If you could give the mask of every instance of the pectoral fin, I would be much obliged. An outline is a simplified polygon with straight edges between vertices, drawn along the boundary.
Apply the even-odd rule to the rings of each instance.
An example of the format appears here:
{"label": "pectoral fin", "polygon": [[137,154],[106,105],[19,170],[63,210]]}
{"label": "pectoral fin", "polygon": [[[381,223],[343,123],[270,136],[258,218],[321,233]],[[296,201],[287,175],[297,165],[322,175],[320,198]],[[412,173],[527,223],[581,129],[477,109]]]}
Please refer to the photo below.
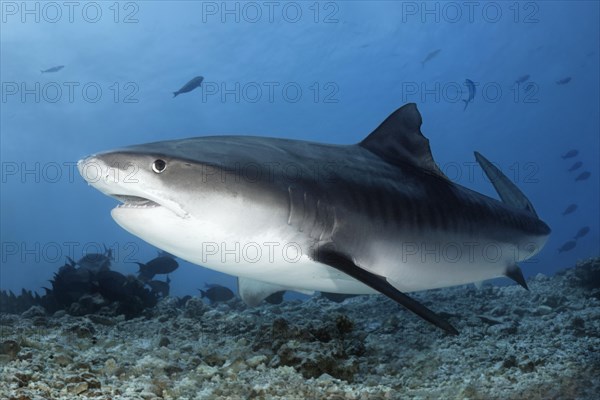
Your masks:
{"label": "pectoral fin", "polygon": [[319,262],[327,265],[347,274],[390,298],[424,319],[451,334],[455,335],[459,333],[452,325],[432,311],[420,303],[398,290],[387,281],[385,277],[380,276],[367,271],[359,267],[347,256],[332,249],[326,248],[321,248],[314,254],[314,259]]}

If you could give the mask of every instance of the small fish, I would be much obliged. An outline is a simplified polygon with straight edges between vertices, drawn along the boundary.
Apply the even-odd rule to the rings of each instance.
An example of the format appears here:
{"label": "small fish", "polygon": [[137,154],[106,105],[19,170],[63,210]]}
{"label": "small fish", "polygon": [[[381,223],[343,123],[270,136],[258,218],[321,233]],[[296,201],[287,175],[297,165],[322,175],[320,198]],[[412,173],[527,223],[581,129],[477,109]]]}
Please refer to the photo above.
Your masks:
{"label": "small fish", "polygon": [[146,283],[151,289],[153,293],[162,297],[166,297],[169,295],[170,287],[169,282],[170,284],[170,280],[167,276],[167,281],[153,280],[150,281]]}
{"label": "small fish", "polygon": [[556,81],[556,84],[560,85],[564,85],[570,82],[572,78],[570,77],[566,77]]}
{"label": "small fish", "polygon": [[588,179],[591,175],[592,174],[588,171],[585,171],[581,173],[575,178],[575,181],[583,181]]}
{"label": "small fish", "polygon": [[112,253],[112,249],[108,248],[104,245],[105,253],[89,253],[84,256],[76,262],[67,256],[67,260],[68,259],[71,266],[79,265],[80,268],[87,269],[93,272],[98,272],[102,270],[106,270],[110,269],[111,264],[111,260],[113,259]]}
{"label": "small fish", "polygon": [[575,149],[571,149],[573,150],[570,150],[566,153],[561,156],[564,159],[572,158],[578,155],[579,153],[579,151]]}
{"label": "small fish", "polygon": [[200,86],[204,78],[202,76],[198,76],[193,78],[183,86],[177,91],[173,93],[173,97],[175,97],[182,93],[186,93],[190,92]]}
{"label": "small fish", "polygon": [[570,251],[576,247],[576,242],[574,239],[563,244],[558,250],[559,253]]}
{"label": "small fish", "polygon": [[516,84],[520,84],[524,83],[529,80],[530,76],[529,74],[525,74],[527,75],[520,76],[515,82]]}
{"label": "small fish", "polygon": [[436,49],[428,54],[422,62],[421,60],[422,67],[424,67],[426,63],[437,56],[441,51],[441,49]]}
{"label": "small fish", "polygon": [[151,260],[145,264],[143,263],[135,263],[139,265],[138,278],[144,282],[147,282],[153,279],[155,275],[160,274],[168,274],[176,270],[179,266],[177,262],[174,258],[167,256],[160,256]]}
{"label": "small fish", "polygon": [[63,64],[58,66],[55,66],[47,69],[45,70],[41,70],[41,73],[51,73],[56,72],[64,68]]}
{"label": "small fish", "polygon": [[130,301],[131,289],[129,285],[129,279],[124,275],[116,271],[106,270],[98,273],[94,279],[98,288],[98,292],[105,298],[112,301]]}
{"label": "small fish", "polygon": [[219,285],[215,285],[205,291],[199,289],[201,293],[201,298],[205,298],[205,297],[209,299],[211,303],[217,302],[221,302],[229,300],[235,297],[233,292],[229,288]]}
{"label": "small fish", "polygon": [[580,168],[583,164],[581,161],[578,161],[574,163],[568,170],[570,172],[574,171]]}
{"label": "small fish", "polygon": [[466,110],[467,107],[470,102],[472,102],[475,96],[476,90],[475,83],[469,79],[465,79],[465,84],[467,87],[469,92],[469,96],[466,100],[464,99],[462,100],[465,104],[463,111]]}
{"label": "small fish", "polygon": [[562,215],[564,216],[573,213],[576,209],[577,211],[578,206],[577,204],[571,204],[563,211]]}
{"label": "small fish", "polygon": [[590,232],[590,228],[587,226],[585,226],[578,231],[574,238],[574,240],[577,240],[585,236]]}

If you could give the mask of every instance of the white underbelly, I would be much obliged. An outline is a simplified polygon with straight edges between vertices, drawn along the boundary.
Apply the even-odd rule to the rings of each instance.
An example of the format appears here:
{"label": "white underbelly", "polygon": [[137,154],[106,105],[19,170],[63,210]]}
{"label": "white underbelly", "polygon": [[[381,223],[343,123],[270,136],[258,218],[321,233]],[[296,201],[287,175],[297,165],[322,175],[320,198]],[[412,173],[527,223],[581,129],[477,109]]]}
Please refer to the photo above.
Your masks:
{"label": "white underbelly", "polygon": [[153,245],[189,262],[230,275],[244,277],[279,285],[290,290],[321,291],[360,294],[377,293],[373,289],[331,267],[315,262],[309,257],[310,245],[303,235],[286,225],[257,230],[246,229],[241,221],[236,228],[221,223],[222,218],[216,222],[177,218],[168,210],[161,207],[150,210],[113,210],[112,215],[116,222],[128,231]]}
{"label": "white underbelly", "polygon": [[384,242],[374,243],[364,259],[359,258],[358,262],[363,263],[370,272],[384,276],[400,291],[409,292],[454,286],[477,282],[504,276],[508,267],[525,258],[515,245],[504,243],[476,241],[467,239],[450,241],[439,238],[439,240],[418,240],[395,243]]}
{"label": "white underbelly", "polygon": [[[198,220],[175,217],[173,213],[162,206],[149,210],[113,210],[113,218],[125,229],[153,245],[192,263],[228,274],[271,283],[289,289],[355,294],[377,293],[368,286],[331,267],[313,261],[310,257],[311,244],[306,235],[285,223],[279,224],[268,222],[274,211],[265,209],[255,209],[252,215],[246,215],[248,221],[265,221],[261,227],[244,225],[244,220],[230,215],[215,215],[213,220]],[[452,286],[481,281],[503,276],[507,267],[531,255],[518,251],[516,245],[478,242],[468,238],[450,241],[442,235],[436,243],[429,236],[426,240],[398,241],[385,240],[365,241],[362,250],[354,249],[353,260],[359,267],[385,278],[399,290],[408,292]],[[228,218],[234,222],[223,223]],[[411,242],[416,248],[406,245]]]}

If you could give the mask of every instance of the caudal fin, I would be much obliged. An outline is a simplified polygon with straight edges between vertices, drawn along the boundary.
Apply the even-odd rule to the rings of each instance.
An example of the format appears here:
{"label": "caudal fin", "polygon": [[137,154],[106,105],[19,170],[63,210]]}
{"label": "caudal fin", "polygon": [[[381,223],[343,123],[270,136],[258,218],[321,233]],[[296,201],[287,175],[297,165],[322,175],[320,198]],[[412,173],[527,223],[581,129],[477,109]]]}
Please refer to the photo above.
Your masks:
{"label": "caudal fin", "polygon": [[177,96],[178,94],[179,96],[179,92],[173,92],[173,98]]}
{"label": "caudal fin", "polygon": [[493,185],[503,202],[513,207],[529,211],[531,213],[537,217],[537,214],[528,198],[524,195],[516,185],[493,164],[478,152],[474,152],[477,161]]}
{"label": "caudal fin", "polygon": [[467,100],[462,100],[465,104],[464,109],[463,107],[463,111],[465,111],[469,103],[469,101]]}

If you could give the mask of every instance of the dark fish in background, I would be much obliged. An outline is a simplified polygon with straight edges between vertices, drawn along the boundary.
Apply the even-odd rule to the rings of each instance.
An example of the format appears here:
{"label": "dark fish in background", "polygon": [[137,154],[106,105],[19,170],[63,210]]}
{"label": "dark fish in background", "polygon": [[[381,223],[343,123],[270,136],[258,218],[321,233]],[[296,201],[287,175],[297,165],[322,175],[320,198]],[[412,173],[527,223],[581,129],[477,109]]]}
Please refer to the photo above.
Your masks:
{"label": "dark fish in background", "polygon": [[321,292],[321,296],[326,298],[331,301],[338,303],[340,303],[349,298],[355,297],[359,295],[349,294],[332,293],[328,292]]}
{"label": "dark fish in background", "polygon": [[271,304],[280,304],[283,302],[283,298],[285,291],[279,291],[272,294],[265,298],[265,301]]}
{"label": "dark fish in background", "polygon": [[149,281],[153,279],[155,275],[160,274],[168,274],[176,270],[179,266],[177,262],[174,258],[167,256],[160,256],[151,260],[145,264],[143,263],[135,263],[139,265],[138,278],[145,282]]}
{"label": "dark fish in background", "polygon": [[165,281],[156,280],[152,280],[146,283],[151,289],[152,293],[159,295],[163,297],[167,297],[169,295],[170,289],[170,280],[167,275],[167,280]]}
{"label": "dark fish in background", "polygon": [[558,250],[559,253],[570,251],[576,247],[576,242],[574,239],[563,244]]}
{"label": "dark fish in background", "polygon": [[587,180],[591,175],[592,174],[588,171],[585,171],[581,173],[575,178],[575,181],[580,181]]}
{"label": "dark fish in background", "polygon": [[577,204],[571,204],[563,211],[562,215],[564,216],[572,213],[577,210],[578,206]]}
{"label": "dark fish in background", "polygon": [[87,254],[75,263],[69,256],[67,258],[72,266],[79,265],[80,268],[87,269],[93,272],[97,272],[110,269],[112,259],[113,259],[112,253],[112,249],[104,247],[106,252],[102,253],[91,253]]}
{"label": "dark fish in background", "polygon": [[441,51],[441,49],[437,49],[427,54],[427,55],[423,61],[421,61],[422,67],[424,67],[426,63],[438,55]]}
{"label": "dark fish in background", "polygon": [[205,297],[209,299],[211,303],[217,302],[221,302],[229,300],[235,297],[233,292],[228,288],[220,285],[216,285],[204,291],[199,289],[201,293],[201,298],[205,298]]}
{"label": "dark fish in background", "polygon": [[130,298],[130,293],[128,285],[129,281],[126,276],[116,271],[109,270],[98,273],[95,279],[98,285],[98,289],[100,293],[105,298],[112,301],[126,301]]}
{"label": "dark fish in background", "polygon": [[45,70],[41,70],[41,73],[51,73],[56,72],[64,68],[63,64],[58,66],[55,66],[47,69]]}
{"label": "dark fish in background", "polygon": [[92,271],[88,269],[78,268],[71,264],[65,264],[64,266],[60,267],[58,272],[54,274],[53,279],[49,281],[52,285],[52,289],[57,301],[61,306],[68,307],[71,303],[75,302],[81,297],[86,294],[91,293],[95,290],[94,275]]}
{"label": "dark fish in background", "polygon": [[578,155],[579,153],[579,151],[575,149],[571,149],[573,150],[570,150],[566,153],[561,156],[564,159],[572,158]]}
{"label": "dark fish in background", "polygon": [[570,77],[566,77],[556,81],[556,84],[560,85],[564,85],[570,82],[572,78]]}
{"label": "dark fish in background", "polygon": [[583,164],[581,161],[576,161],[568,170],[569,172],[574,171],[580,168]]}
{"label": "dark fish in background", "polygon": [[473,101],[474,98],[476,93],[476,89],[475,85],[473,81],[469,79],[465,79],[465,85],[467,86],[469,94],[467,99],[466,100],[464,99],[462,100],[465,104],[463,111],[467,109],[468,104]]}
{"label": "dark fish in background", "polygon": [[173,97],[175,97],[182,93],[186,93],[190,92],[200,86],[203,80],[203,76],[198,76],[193,78],[183,86],[177,91],[173,93]]}
{"label": "dark fish in background", "polygon": [[583,227],[577,232],[577,233],[574,238],[574,240],[577,240],[585,236],[590,232],[590,228],[587,226]]}
{"label": "dark fish in background", "polygon": [[525,75],[519,77],[515,82],[516,84],[520,84],[524,83],[529,80],[530,76],[529,74],[525,74]]}

